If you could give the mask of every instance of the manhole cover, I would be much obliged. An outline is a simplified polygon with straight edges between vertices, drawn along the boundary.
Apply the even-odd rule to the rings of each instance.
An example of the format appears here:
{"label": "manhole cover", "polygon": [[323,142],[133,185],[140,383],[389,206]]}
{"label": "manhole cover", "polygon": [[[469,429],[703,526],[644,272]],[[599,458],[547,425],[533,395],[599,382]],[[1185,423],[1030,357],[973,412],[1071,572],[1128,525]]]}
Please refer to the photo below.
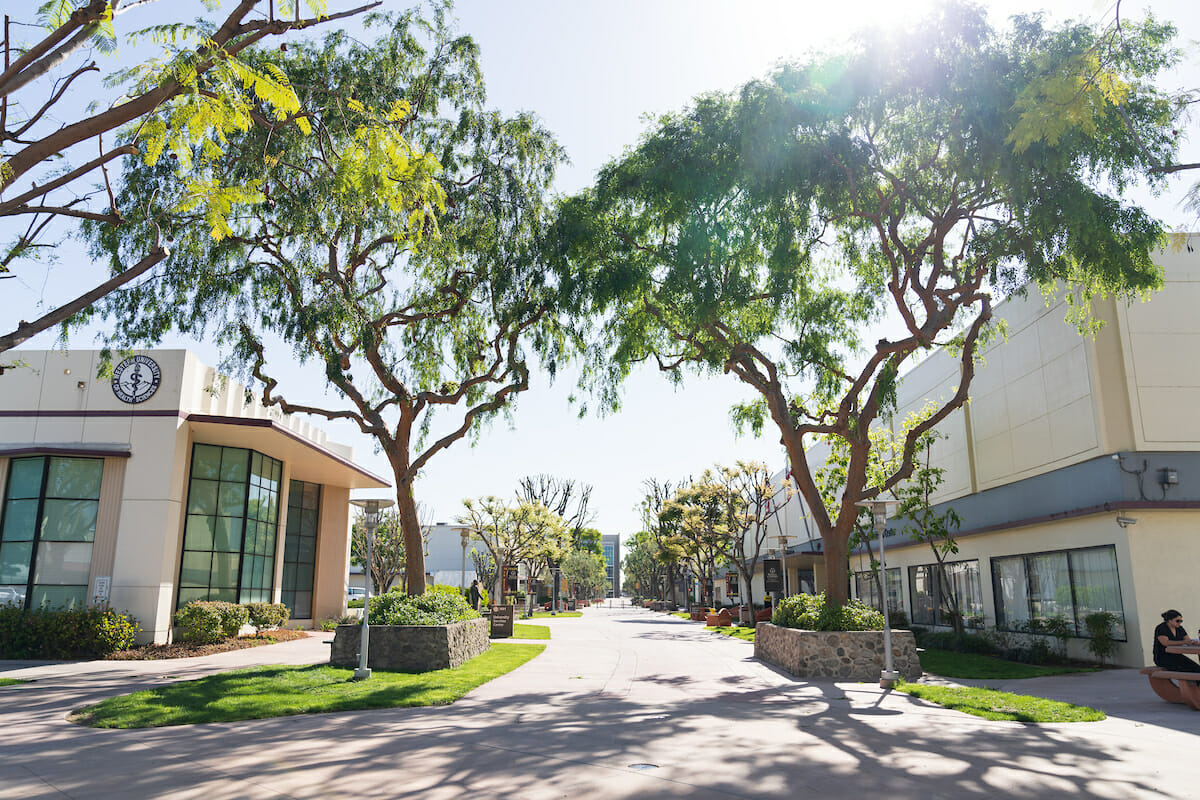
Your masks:
{"label": "manhole cover", "polygon": [[647,763],[636,763],[628,765],[629,769],[639,770],[650,770],[657,769],[658,765],[651,764]]}

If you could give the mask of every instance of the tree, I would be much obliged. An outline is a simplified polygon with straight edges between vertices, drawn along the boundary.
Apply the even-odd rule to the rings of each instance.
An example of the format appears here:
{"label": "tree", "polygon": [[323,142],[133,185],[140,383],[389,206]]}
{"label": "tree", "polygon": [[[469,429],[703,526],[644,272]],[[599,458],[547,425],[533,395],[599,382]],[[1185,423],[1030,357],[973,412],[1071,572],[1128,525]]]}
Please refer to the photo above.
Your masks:
{"label": "tree", "polygon": [[[636,147],[602,170],[594,187],[562,203],[553,238],[564,290],[580,318],[595,319],[594,344],[584,378],[608,409],[619,404],[618,385],[634,366],[649,360],[676,382],[685,374],[730,373],[756,391],[757,398],[733,410],[735,424],[760,432],[768,420],[779,430],[795,483],[823,540],[828,602],[840,606],[848,596],[848,544],[863,502],[888,491],[912,474],[917,439],[966,402],[974,373],[974,354],[991,321],[993,293],[1018,292],[1026,281],[1065,282],[1081,316],[1095,295],[1133,296],[1159,287],[1162,278],[1150,255],[1163,242],[1164,228],[1140,207],[1121,202],[1121,188],[1148,174],[1147,151],[1163,162],[1176,150],[1171,131],[1180,112],[1147,83],[1174,58],[1168,47],[1172,29],[1149,21],[1137,27],[1135,50],[1115,54],[1111,66],[1128,88],[1120,105],[1096,105],[1087,120],[1069,120],[1057,135],[1014,148],[1012,137],[1021,120],[1020,103],[1063,64],[1091,48],[1098,34],[1083,24],[1047,29],[1037,17],[1014,17],[1011,32],[995,32],[979,8],[948,3],[914,25],[860,38],[848,52],[790,65],[734,94],[705,94],[684,112],[664,115]],[[957,352],[961,377],[956,392],[907,434],[898,466],[877,485],[867,485],[871,427],[894,408],[899,371],[922,353],[946,344]],[[841,439],[849,451],[842,494],[824,503],[805,450],[819,437]],[[887,311],[900,317],[904,333],[863,348],[858,332]]]}
{"label": "tree", "polygon": [[[155,343],[170,329],[198,336],[215,327],[231,370],[252,382],[266,407],[352,422],[374,439],[392,466],[408,557],[405,585],[410,596],[423,593],[426,580],[413,484],[431,458],[502,413],[529,384],[529,359],[540,353],[552,371],[562,343],[534,245],[544,219],[543,195],[563,154],[550,135],[528,114],[509,118],[485,110],[477,47],[469,37],[456,35],[439,5],[427,21],[413,13],[369,20],[386,31],[373,45],[361,44],[340,33],[283,53],[258,54],[253,63],[291,75],[313,136],[264,118],[230,142],[226,158],[205,165],[185,180],[161,165],[134,164],[127,170],[121,205],[138,211],[119,229],[92,229],[96,250],[120,263],[161,220],[143,212],[157,196],[173,212],[160,223],[177,247],[154,277],[110,297],[103,310],[114,323],[113,344]],[[339,400],[324,405],[281,392],[265,342],[282,339],[301,363],[313,363]],[[211,185],[240,188],[212,192]]]}
{"label": "tree", "polygon": [[693,573],[701,582],[703,603],[710,607],[714,604],[714,583],[716,562],[727,552],[730,533],[726,498],[721,487],[702,478],[699,482],[678,488],[666,503],[659,515],[661,521],[672,529],[670,543],[677,548]]}
{"label": "tree", "polygon": [[[753,576],[770,532],[769,524],[783,509],[790,497],[790,487],[786,482],[781,486],[774,483],[770,469],[763,463],[738,461],[734,467],[718,466],[714,471],[706,471],[700,482],[710,482],[722,497],[728,537],[723,553],[724,560],[733,565],[741,577],[746,605],[753,607]],[[784,497],[782,502],[775,500],[781,492]]]}
{"label": "tree", "polygon": [[351,542],[351,556],[352,562],[367,568],[373,586],[377,592],[386,592],[405,569],[405,542],[398,514],[393,511],[381,512],[378,526],[372,535],[370,564],[367,563],[367,541],[366,530],[360,515],[352,527]]}
{"label": "tree", "polygon": [[663,588],[663,600],[669,591],[672,602],[678,603],[677,593],[679,573],[679,568],[683,555],[676,536],[676,520],[670,516],[664,519],[662,513],[673,492],[669,481],[660,481],[652,478],[643,482],[645,493],[641,506],[646,535],[650,538],[646,547],[656,563],[661,564],[663,572],[660,578]]}
{"label": "tree", "polygon": [[596,554],[579,550],[575,550],[565,557],[562,563],[562,572],[570,584],[571,595],[577,599],[592,597],[604,586],[607,579],[607,575],[604,560]]}
{"label": "tree", "polygon": [[[485,589],[496,585],[498,575],[496,562],[488,552],[480,552],[472,547],[470,556],[477,578]],[[499,597],[492,602],[500,602],[503,597]]]}
{"label": "tree", "polygon": [[588,509],[593,486],[586,484],[578,484],[572,480],[559,478],[545,473],[533,476],[526,476],[520,480],[517,495],[519,501],[531,503],[537,502],[562,517],[570,532],[572,542],[578,547],[585,531],[591,531],[587,527],[593,518]]}
{"label": "tree", "polygon": [[626,545],[622,568],[625,590],[636,596],[644,596],[666,598],[665,574],[665,565],[658,558],[658,547],[653,538],[647,531],[639,531],[625,541]]}
{"label": "tree", "polygon": [[[246,61],[262,40],[362,13],[379,2],[328,15],[324,0],[307,3],[314,16],[302,19],[298,5],[281,3],[280,16],[275,16],[273,2],[260,19],[251,14],[261,0],[241,0],[219,25],[209,22],[157,26],[125,37],[129,44],[148,36],[163,48],[160,57],[126,70],[101,70],[94,55],[116,50],[118,21],[122,15],[154,0],[53,0],[38,7],[38,25],[16,25],[12,30],[45,30],[41,40],[25,45],[10,40],[8,24],[5,30],[5,69],[0,75],[0,196],[0,217],[17,223],[12,238],[0,244],[0,277],[9,277],[21,264],[52,254],[67,225],[84,219],[105,227],[123,225],[128,207],[116,201],[107,168],[137,153],[152,160],[167,147],[183,168],[196,147],[204,159],[220,159],[226,138],[249,126],[255,116],[304,126],[298,99],[285,74],[252,66]],[[61,323],[114,290],[142,276],[169,255],[166,247],[157,235],[147,237],[109,277],[81,296],[0,337],[0,352],[7,351],[40,332]],[[85,75],[103,72],[125,90],[117,101],[101,109],[75,113],[68,103],[87,93]],[[33,178],[27,191],[16,188],[22,178]],[[120,138],[120,144],[105,145],[105,134]],[[82,145],[95,139],[95,158]],[[101,178],[104,192],[93,184]]]}
{"label": "tree", "polygon": [[496,573],[490,593],[497,603],[504,596],[503,587],[505,568],[525,564],[529,569],[529,578],[535,577],[545,565],[547,559],[564,555],[568,548],[567,529],[561,518],[538,503],[522,503],[512,506],[493,496],[464,500],[465,512],[458,517],[458,523],[470,529],[475,538],[483,542],[496,566]]}

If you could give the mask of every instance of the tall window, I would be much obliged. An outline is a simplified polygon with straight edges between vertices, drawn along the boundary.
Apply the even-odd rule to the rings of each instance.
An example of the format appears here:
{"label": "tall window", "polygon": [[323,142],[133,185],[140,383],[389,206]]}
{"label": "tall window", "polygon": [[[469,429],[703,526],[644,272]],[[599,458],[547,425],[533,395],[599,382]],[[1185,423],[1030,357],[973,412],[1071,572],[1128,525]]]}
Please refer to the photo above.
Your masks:
{"label": "tall window", "polygon": [[40,456],[12,459],[10,465],[0,531],[0,602],[16,603],[28,608],[75,608],[85,606],[103,470],[103,459]]}
{"label": "tall window", "polygon": [[290,482],[284,553],[281,601],[289,607],[293,619],[312,619],[312,598],[321,485],[293,480]]}
{"label": "tall window", "polygon": [[942,568],[937,563],[909,567],[912,623],[920,625],[952,625],[953,606],[952,597],[957,598],[964,624],[968,627],[980,627],[984,622],[978,560],[949,562]]}
{"label": "tall window", "polygon": [[241,603],[270,601],[274,570],[274,558],[278,520],[278,499],[282,468],[281,462],[247,449],[198,444],[193,449],[178,605],[182,606],[193,600],[219,600]]}
{"label": "tall window", "polygon": [[605,542],[602,546],[605,562],[606,579],[607,585],[606,596],[615,596],[615,588],[614,584],[615,570],[615,549],[613,545]]}
{"label": "tall window", "polygon": [[[882,605],[874,571],[854,572],[856,595],[858,599],[882,611]],[[902,593],[902,578],[900,568],[887,568],[886,573],[886,581],[889,612],[903,611]]]}
{"label": "tall window", "polygon": [[1114,637],[1122,641],[1126,638],[1119,580],[1114,545],[1041,553],[991,559],[998,628],[1004,630],[1026,630],[1031,620],[1064,617],[1076,637],[1087,637],[1085,618],[1093,612],[1104,611],[1117,615],[1118,621],[1114,628]]}

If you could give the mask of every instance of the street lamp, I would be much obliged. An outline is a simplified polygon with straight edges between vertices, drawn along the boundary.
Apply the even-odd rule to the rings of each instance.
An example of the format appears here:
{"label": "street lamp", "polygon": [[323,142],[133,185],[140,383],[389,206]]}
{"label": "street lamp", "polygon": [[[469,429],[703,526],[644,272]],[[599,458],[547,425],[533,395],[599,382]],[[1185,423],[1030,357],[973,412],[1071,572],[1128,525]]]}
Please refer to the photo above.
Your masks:
{"label": "street lamp", "polygon": [[367,546],[365,571],[365,591],[360,643],[359,666],[354,673],[353,680],[367,680],[372,674],[368,664],[369,629],[369,603],[371,596],[371,573],[373,540],[374,534],[379,524],[381,510],[393,505],[394,501],[390,499],[363,499],[361,500],[350,500],[351,504],[363,508],[362,519],[366,534]]}
{"label": "street lamp", "polygon": [[466,528],[461,528],[460,531],[462,551],[462,556],[460,576],[460,590],[465,593],[466,589],[465,584],[465,564],[466,550],[470,536],[470,530]]}
{"label": "street lamp", "polygon": [[861,502],[857,505],[870,509],[872,515],[873,525],[878,537],[880,568],[880,581],[881,603],[884,620],[884,637],[885,665],[880,677],[879,685],[883,689],[893,689],[899,677],[893,668],[893,657],[886,580],[886,565],[883,536],[888,517],[887,508],[896,501],[873,500]]}

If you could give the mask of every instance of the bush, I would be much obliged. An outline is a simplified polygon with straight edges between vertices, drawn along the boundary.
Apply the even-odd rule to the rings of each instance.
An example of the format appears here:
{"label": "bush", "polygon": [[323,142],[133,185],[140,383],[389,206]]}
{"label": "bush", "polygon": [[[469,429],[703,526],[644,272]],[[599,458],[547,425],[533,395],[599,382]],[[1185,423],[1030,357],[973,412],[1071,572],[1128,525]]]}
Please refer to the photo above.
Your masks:
{"label": "bush", "polygon": [[67,659],[96,658],[131,647],[141,629],[136,619],[129,615],[116,612],[106,607],[56,610],[26,610],[14,605],[0,606],[0,658],[23,659]]}
{"label": "bush", "polygon": [[821,631],[853,631],[882,630],[884,626],[883,614],[876,609],[858,600],[852,600],[842,607],[828,606],[825,601],[825,594],[815,595],[800,594],[788,597],[779,602],[772,617],[772,623],[784,627]]}
{"label": "bush", "polygon": [[1088,650],[1096,656],[1101,666],[1105,663],[1106,659],[1115,654],[1119,644],[1113,635],[1113,630],[1120,618],[1115,614],[1110,612],[1101,611],[1088,614],[1084,617],[1085,626],[1090,637],[1087,643]]}
{"label": "bush", "polygon": [[218,642],[225,638],[234,637],[249,620],[249,612],[245,607],[232,603],[220,601],[192,601],[175,614],[175,623],[180,629],[180,638],[184,641],[194,642],[200,644],[210,644]]}
{"label": "bush", "polygon": [[1001,651],[988,636],[970,633],[965,633],[958,635],[951,631],[930,631],[923,629],[914,629],[917,646],[922,648],[944,650],[956,652],[991,655]]}
{"label": "bush", "polygon": [[282,627],[290,617],[290,610],[285,604],[279,603],[275,604],[271,603],[255,602],[243,605],[247,611],[249,622],[258,631]]}
{"label": "bush", "polygon": [[429,591],[417,597],[390,593],[370,599],[369,617],[372,624],[387,625],[443,625],[464,620],[476,618],[480,616],[467,602],[458,591],[453,592],[439,591]]}

